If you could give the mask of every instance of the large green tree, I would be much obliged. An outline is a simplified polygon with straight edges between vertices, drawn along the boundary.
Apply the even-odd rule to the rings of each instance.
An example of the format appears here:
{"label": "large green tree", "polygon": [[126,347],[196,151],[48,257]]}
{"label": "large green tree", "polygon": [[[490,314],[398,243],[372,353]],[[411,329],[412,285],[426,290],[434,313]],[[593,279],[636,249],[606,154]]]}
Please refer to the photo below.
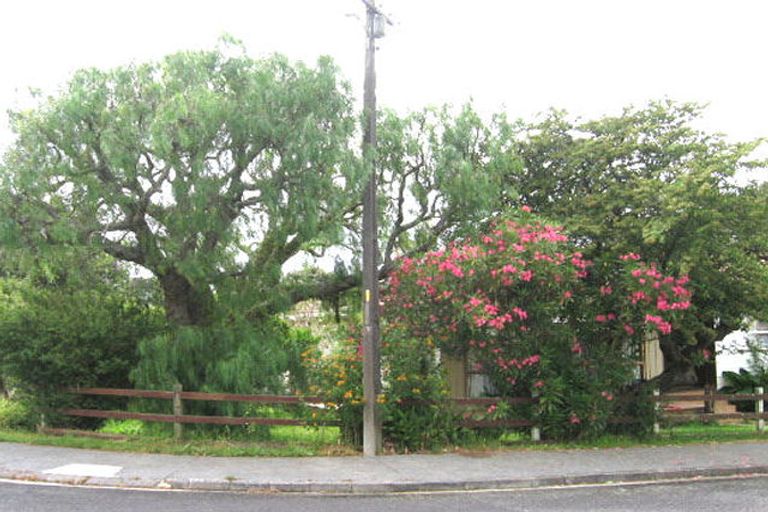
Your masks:
{"label": "large green tree", "polygon": [[[285,262],[302,251],[317,255],[330,246],[343,245],[354,254],[359,244],[363,169],[350,93],[330,61],[322,58],[315,69],[277,57],[256,61],[227,47],[226,51],[186,52],[169,56],[160,62],[113,69],[79,71],[58,95],[42,99],[36,108],[12,114],[12,126],[19,138],[2,162],[2,238],[40,249],[71,245],[96,247],[115,258],[146,268],[156,277],[163,292],[167,317],[176,325],[207,325],[214,321],[215,304],[228,303],[252,319],[263,318],[293,302],[313,297],[331,298],[359,283],[359,272],[354,268],[331,274],[313,273],[284,281],[281,270]],[[391,269],[393,256],[428,249],[440,238],[489,214],[499,181],[485,166],[492,133],[470,106],[456,113],[432,108],[403,117],[386,110],[380,116],[377,167],[379,173],[382,277]]]}
{"label": "large green tree", "polygon": [[690,274],[694,294],[691,321],[679,332],[661,340],[668,369],[667,382],[692,379],[694,366],[705,349],[711,349],[713,341],[738,328],[747,316],[763,318],[768,314],[768,196],[765,188],[744,179],[750,171],[754,177],[765,164],[749,158],[759,142],[733,144],[718,135],[695,128],[702,111],[697,105],[660,102],[638,109],[626,109],[622,115],[588,122],[571,121],[563,112],[553,112],[539,122],[508,127],[515,140],[506,156],[506,205],[524,204],[565,224],[589,258],[602,263],[626,252],[636,252],[657,263],[663,272]]}
{"label": "large green tree", "polygon": [[11,114],[17,139],[2,166],[2,213],[14,221],[3,227],[7,238],[23,239],[30,245],[94,245],[115,258],[139,265],[154,273],[163,291],[167,318],[180,325],[209,324],[217,294],[221,299],[250,291],[252,302],[268,312],[282,264],[305,247],[336,240],[344,212],[357,202],[358,170],[349,148],[355,126],[350,97],[330,60],[321,59],[315,68],[291,64],[279,56],[259,61],[243,56],[227,56],[221,51],[177,53],[159,62],[106,70],[80,70],[58,95],[43,99],[35,109]]}

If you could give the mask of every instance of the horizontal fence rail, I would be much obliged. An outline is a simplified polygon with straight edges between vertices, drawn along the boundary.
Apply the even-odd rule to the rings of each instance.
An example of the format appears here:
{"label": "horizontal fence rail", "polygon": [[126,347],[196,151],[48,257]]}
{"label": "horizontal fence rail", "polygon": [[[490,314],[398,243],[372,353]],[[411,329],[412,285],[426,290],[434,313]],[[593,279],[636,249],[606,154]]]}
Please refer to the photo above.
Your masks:
{"label": "horizontal fence rail", "polygon": [[127,419],[174,424],[174,433],[177,438],[182,438],[184,424],[238,425],[299,426],[338,426],[341,422],[329,420],[307,420],[288,418],[271,418],[242,416],[238,417],[226,416],[188,415],[183,413],[183,400],[202,401],[292,405],[309,404],[316,405],[326,403],[323,398],[315,396],[259,395],[250,395],[226,393],[212,393],[184,391],[179,387],[174,391],[81,387],[71,387],[63,389],[66,393],[78,395],[169,400],[174,402],[174,414],[161,414],[125,411],[73,408],[61,408],[56,412],[68,416],[123,420]]}
{"label": "horizontal fence rail", "polygon": [[[308,421],[286,418],[233,417],[225,416],[178,415],[144,413],[123,411],[84,409],[72,409],[66,408],[57,410],[62,414],[70,416],[112,419],[135,419],[145,421],[172,423],[193,424],[238,425],[269,425],[308,426]],[[327,426],[339,424],[334,421],[319,421],[311,423]]]}
{"label": "horizontal fence rail", "polygon": [[707,393],[699,395],[687,395],[666,394],[652,397],[652,401],[663,403],[666,402],[676,402],[689,401],[693,402],[714,401],[745,401],[768,400],[768,393],[752,394],[734,394],[714,393],[710,394]]}
{"label": "horizontal fence rail", "polygon": [[[250,395],[223,393],[215,393],[180,391],[178,394],[182,400],[216,401],[225,401],[255,403],[286,404],[317,403],[324,403],[325,399],[315,396],[260,395]],[[172,400],[177,393],[173,391],[163,391],[105,388],[65,388],[66,393],[74,394],[122,397],[163,399]]]}
{"label": "horizontal fence rail", "polygon": [[[201,401],[293,405],[308,405],[312,407],[322,407],[329,402],[326,398],[315,396],[254,395],[184,391],[178,386],[174,391],[81,387],[64,388],[65,393],[79,395],[167,400],[173,401],[174,414],[162,414],[113,410],[70,408],[57,409],[57,413],[68,416],[113,419],[134,419],[143,421],[173,423],[176,437],[182,437],[182,424],[297,426],[338,426],[341,422],[333,420],[308,420],[289,418],[275,418],[189,415],[183,413],[183,401]],[[768,413],[764,412],[763,403],[768,397],[761,387],[754,393],[727,394],[711,392],[699,394],[660,394],[656,392],[651,399],[657,406],[657,421],[653,429],[658,432],[660,422],[673,423],[696,421],[707,422],[721,420],[747,420],[756,421],[758,430],[763,432]],[[536,420],[520,418],[493,419],[471,417],[480,410],[503,403],[511,405],[535,405],[539,403],[538,396],[520,397],[451,398],[445,401],[466,411],[457,421],[457,426],[467,428],[530,428],[532,440],[540,440],[540,431]],[[683,409],[679,411],[664,410],[664,405],[673,402],[699,402],[712,405],[715,401],[740,402],[755,402],[755,413],[700,413]],[[638,422],[638,418],[614,416],[606,421],[610,424],[629,424]],[[429,405],[436,402],[410,400],[403,400],[400,405]]]}

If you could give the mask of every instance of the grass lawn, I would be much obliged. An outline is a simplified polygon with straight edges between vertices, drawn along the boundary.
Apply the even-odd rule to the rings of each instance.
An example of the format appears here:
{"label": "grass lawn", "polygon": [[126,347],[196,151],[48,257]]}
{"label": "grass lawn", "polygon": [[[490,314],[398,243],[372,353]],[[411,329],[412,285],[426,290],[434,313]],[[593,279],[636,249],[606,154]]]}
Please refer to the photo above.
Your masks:
{"label": "grass lawn", "polygon": [[307,428],[278,426],[271,429],[269,440],[249,440],[241,436],[226,438],[222,436],[210,437],[194,434],[190,438],[178,441],[167,435],[142,434],[138,435],[128,435],[120,439],[95,438],[77,435],[53,435],[17,430],[0,430],[0,442],[13,442],[29,444],[94,449],[125,452],[158,453],[184,455],[223,456],[296,456],[351,455],[356,453],[354,449],[340,444],[338,428],[334,427]]}
{"label": "grass lawn", "polygon": [[744,423],[719,425],[714,423],[689,423],[663,427],[658,435],[651,435],[641,438],[625,435],[605,435],[597,439],[589,440],[578,440],[567,442],[532,442],[528,435],[516,433],[505,434],[500,439],[485,439],[479,438],[469,441],[456,449],[479,450],[542,449],[542,450],[561,449],[622,448],[645,446],[664,446],[714,442],[757,441],[768,440],[768,433],[759,433],[754,422]]}

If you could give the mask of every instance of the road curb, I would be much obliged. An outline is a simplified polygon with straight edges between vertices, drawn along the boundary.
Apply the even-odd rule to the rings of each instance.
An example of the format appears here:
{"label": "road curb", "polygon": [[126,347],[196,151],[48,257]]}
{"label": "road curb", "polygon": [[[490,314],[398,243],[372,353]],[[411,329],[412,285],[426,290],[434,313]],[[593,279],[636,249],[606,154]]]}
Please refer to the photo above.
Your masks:
{"label": "road curb", "polygon": [[351,481],[339,482],[261,482],[242,480],[171,479],[153,480],[111,478],[67,477],[31,472],[14,472],[0,469],[0,479],[26,482],[74,486],[119,488],[137,490],[182,490],[204,492],[271,493],[358,495],[371,495],[412,493],[508,490],[593,485],[685,480],[700,478],[708,478],[768,475],[768,465],[747,467],[694,468],[669,471],[602,474],[568,475],[553,477],[539,477],[443,482],[439,481],[371,483]]}

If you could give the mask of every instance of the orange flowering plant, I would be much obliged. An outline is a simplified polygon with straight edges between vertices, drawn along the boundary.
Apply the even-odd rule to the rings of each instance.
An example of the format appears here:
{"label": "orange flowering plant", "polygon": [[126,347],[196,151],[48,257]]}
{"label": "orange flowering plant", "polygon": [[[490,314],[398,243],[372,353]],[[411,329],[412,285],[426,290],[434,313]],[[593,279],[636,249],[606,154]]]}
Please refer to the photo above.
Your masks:
{"label": "orange flowering plant", "polygon": [[[415,338],[393,325],[384,322],[382,332],[382,392],[377,399],[382,410],[384,438],[385,444],[395,450],[404,451],[428,448],[450,442],[456,433],[451,412],[444,407],[447,390],[444,376],[439,365],[434,343],[430,338]],[[363,394],[362,389],[362,335],[355,325],[345,327],[333,350],[325,355],[316,349],[305,352],[304,359],[311,380],[310,391],[324,397],[326,401],[322,409],[314,411],[314,420],[335,419],[340,420],[342,436],[346,443],[358,446],[362,443]]]}

